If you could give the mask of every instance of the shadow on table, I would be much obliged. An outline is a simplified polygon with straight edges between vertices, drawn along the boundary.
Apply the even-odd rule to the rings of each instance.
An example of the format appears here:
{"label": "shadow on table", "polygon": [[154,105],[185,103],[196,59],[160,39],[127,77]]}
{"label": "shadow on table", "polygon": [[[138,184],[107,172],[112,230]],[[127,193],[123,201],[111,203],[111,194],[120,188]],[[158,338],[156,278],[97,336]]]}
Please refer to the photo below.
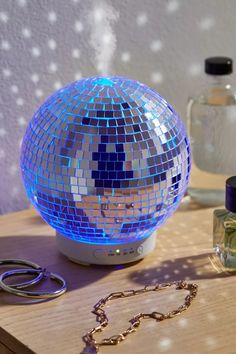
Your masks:
{"label": "shadow on table", "polygon": [[217,258],[210,253],[204,253],[199,255],[186,257],[178,258],[172,260],[168,260],[161,262],[157,266],[150,269],[146,269],[130,272],[129,276],[130,280],[142,285],[173,281],[180,280],[187,280],[208,279],[221,278],[236,275],[236,271],[231,271],[231,272],[224,270]]}
{"label": "shadow on table", "polygon": [[212,208],[212,206],[210,205],[202,205],[193,200],[189,195],[185,195],[180,204],[177,210],[177,211],[184,212],[189,212],[201,210]]}
{"label": "shadow on table", "polygon": [[[29,260],[38,264],[43,267],[46,267],[49,271],[57,273],[63,277],[66,281],[68,286],[68,291],[70,291],[84,287],[89,284],[94,283],[100,279],[107,276],[111,272],[132,266],[134,263],[128,265],[112,266],[102,266],[96,265],[86,266],[74,263],[57,251],[56,241],[56,237],[52,236],[47,236],[33,235],[31,236],[11,236],[1,237],[0,242],[0,259],[13,258]],[[10,269],[2,266],[1,266],[1,272],[8,270]],[[0,298],[3,298],[1,293]],[[15,267],[19,269],[19,266]]]}
{"label": "shadow on table", "polygon": [[27,223],[31,225],[33,224],[34,225],[43,225],[43,224],[47,225],[47,224],[39,214],[34,214],[36,215],[32,215],[28,217],[27,218],[25,221],[25,223]]}

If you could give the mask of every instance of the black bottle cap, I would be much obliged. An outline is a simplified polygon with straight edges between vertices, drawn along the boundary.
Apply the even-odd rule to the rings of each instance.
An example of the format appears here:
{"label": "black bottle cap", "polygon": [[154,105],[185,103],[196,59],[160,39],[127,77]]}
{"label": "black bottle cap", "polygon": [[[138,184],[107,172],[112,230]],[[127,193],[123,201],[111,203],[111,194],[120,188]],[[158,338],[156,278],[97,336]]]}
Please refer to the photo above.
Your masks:
{"label": "black bottle cap", "polygon": [[232,176],[226,180],[226,196],[225,203],[226,209],[234,213],[236,213],[236,176]]}
{"label": "black bottle cap", "polygon": [[205,71],[207,74],[214,75],[227,75],[232,73],[233,71],[233,61],[231,58],[225,57],[211,57],[205,59]]}

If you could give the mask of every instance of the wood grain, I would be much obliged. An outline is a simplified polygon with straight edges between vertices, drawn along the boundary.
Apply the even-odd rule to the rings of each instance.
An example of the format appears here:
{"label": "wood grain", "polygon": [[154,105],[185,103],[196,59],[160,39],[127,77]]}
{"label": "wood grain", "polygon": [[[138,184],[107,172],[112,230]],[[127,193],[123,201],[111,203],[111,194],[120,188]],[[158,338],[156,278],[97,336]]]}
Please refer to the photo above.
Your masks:
{"label": "wood grain", "polygon": [[4,345],[0,342],[0,353],[3,354],[13,354],[15,353],[10,350]]}
{"label": "wood grain", "polygon": [[[154,251],[142,261],[128,266],[94,266],[84,267],[69,261],[57,251],[55,243],[55,231],[43,222],[32,209],[0,217],[0,258],[23,258],[34,261],[63,276],[68,281],[68,292],[56,300],[41,303],[27,304],[22,299],[0,292],[1,313],[0,318],[0,342],[15,353],[60,354],[79,354],[83,348],[82,335],[96,324],[95,317],[91,312],[93,305],[101,298],[114,291],[142,288],[145,284],[183,279],[196,282],[199,286],[199,293],[193,304],[186,312],[175,318],[158,323],[153,320],[145,320],[137,331],[118,346],[101,348],[101,354],[116,353],[171,353],[180,354],[184,353],[198,354],[202,353],[233,354],[236,350],[236,308],[235,304],[236,284],[234,277],[214,268],[210,260],[212,252],[212,209],[199,209],[186,201],[168,222],[158,231],[157,245]],[[115,334],[128,327],[128,320],[137,312],[167,311],[177,307],[183,300],[186,292],[182,291],[168,290],[163,292],[114,301],[106,307],[111,326],[97,338],[102,338]],[[0,353],[5,354],[0,346]]]}

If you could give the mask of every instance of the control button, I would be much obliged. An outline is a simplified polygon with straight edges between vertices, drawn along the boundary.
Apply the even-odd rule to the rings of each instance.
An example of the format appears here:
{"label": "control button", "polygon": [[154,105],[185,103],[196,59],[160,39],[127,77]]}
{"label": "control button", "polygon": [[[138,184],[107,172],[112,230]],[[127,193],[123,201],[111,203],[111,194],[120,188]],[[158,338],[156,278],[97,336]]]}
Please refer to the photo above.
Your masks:
{"label": "control button", "polygon": [[93,253],[96,258],[103,258],[105,255],[105,251],[102,249],[98,249],[93,252],[95,253]]}
{"label": "control button", "polygon": [[137,253],[141,255],[143,252],[143,246],[141,245],[137,248],[136,252],[137,250]]}

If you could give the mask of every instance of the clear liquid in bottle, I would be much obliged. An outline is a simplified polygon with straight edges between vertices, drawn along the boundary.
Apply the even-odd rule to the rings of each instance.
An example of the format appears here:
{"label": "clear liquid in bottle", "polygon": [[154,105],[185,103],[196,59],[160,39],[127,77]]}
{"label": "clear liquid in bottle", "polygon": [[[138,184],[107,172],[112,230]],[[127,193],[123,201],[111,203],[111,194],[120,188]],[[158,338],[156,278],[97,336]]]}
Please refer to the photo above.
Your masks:
{"label": "clear liquid in bottle", "polygon": [[[225,180],[230,176],[236,174],[236,97],[230,83],[230,75],[224,75],[208,75],[208,82],[206,86],[199,95],[189,100],[188,107],[188,131],[190,138],[192,150],[192,169],[190,183],[188,192],[192,199],[201,204],[211,206],[224,204],[225,194]],[[228,58],[220,58],[219,63],[225,63],[226,59],[230,60],[228,65],[218,68],[219,72],[232,72],[232,61]],[[218,58],[209,58],[209,60]]]}

